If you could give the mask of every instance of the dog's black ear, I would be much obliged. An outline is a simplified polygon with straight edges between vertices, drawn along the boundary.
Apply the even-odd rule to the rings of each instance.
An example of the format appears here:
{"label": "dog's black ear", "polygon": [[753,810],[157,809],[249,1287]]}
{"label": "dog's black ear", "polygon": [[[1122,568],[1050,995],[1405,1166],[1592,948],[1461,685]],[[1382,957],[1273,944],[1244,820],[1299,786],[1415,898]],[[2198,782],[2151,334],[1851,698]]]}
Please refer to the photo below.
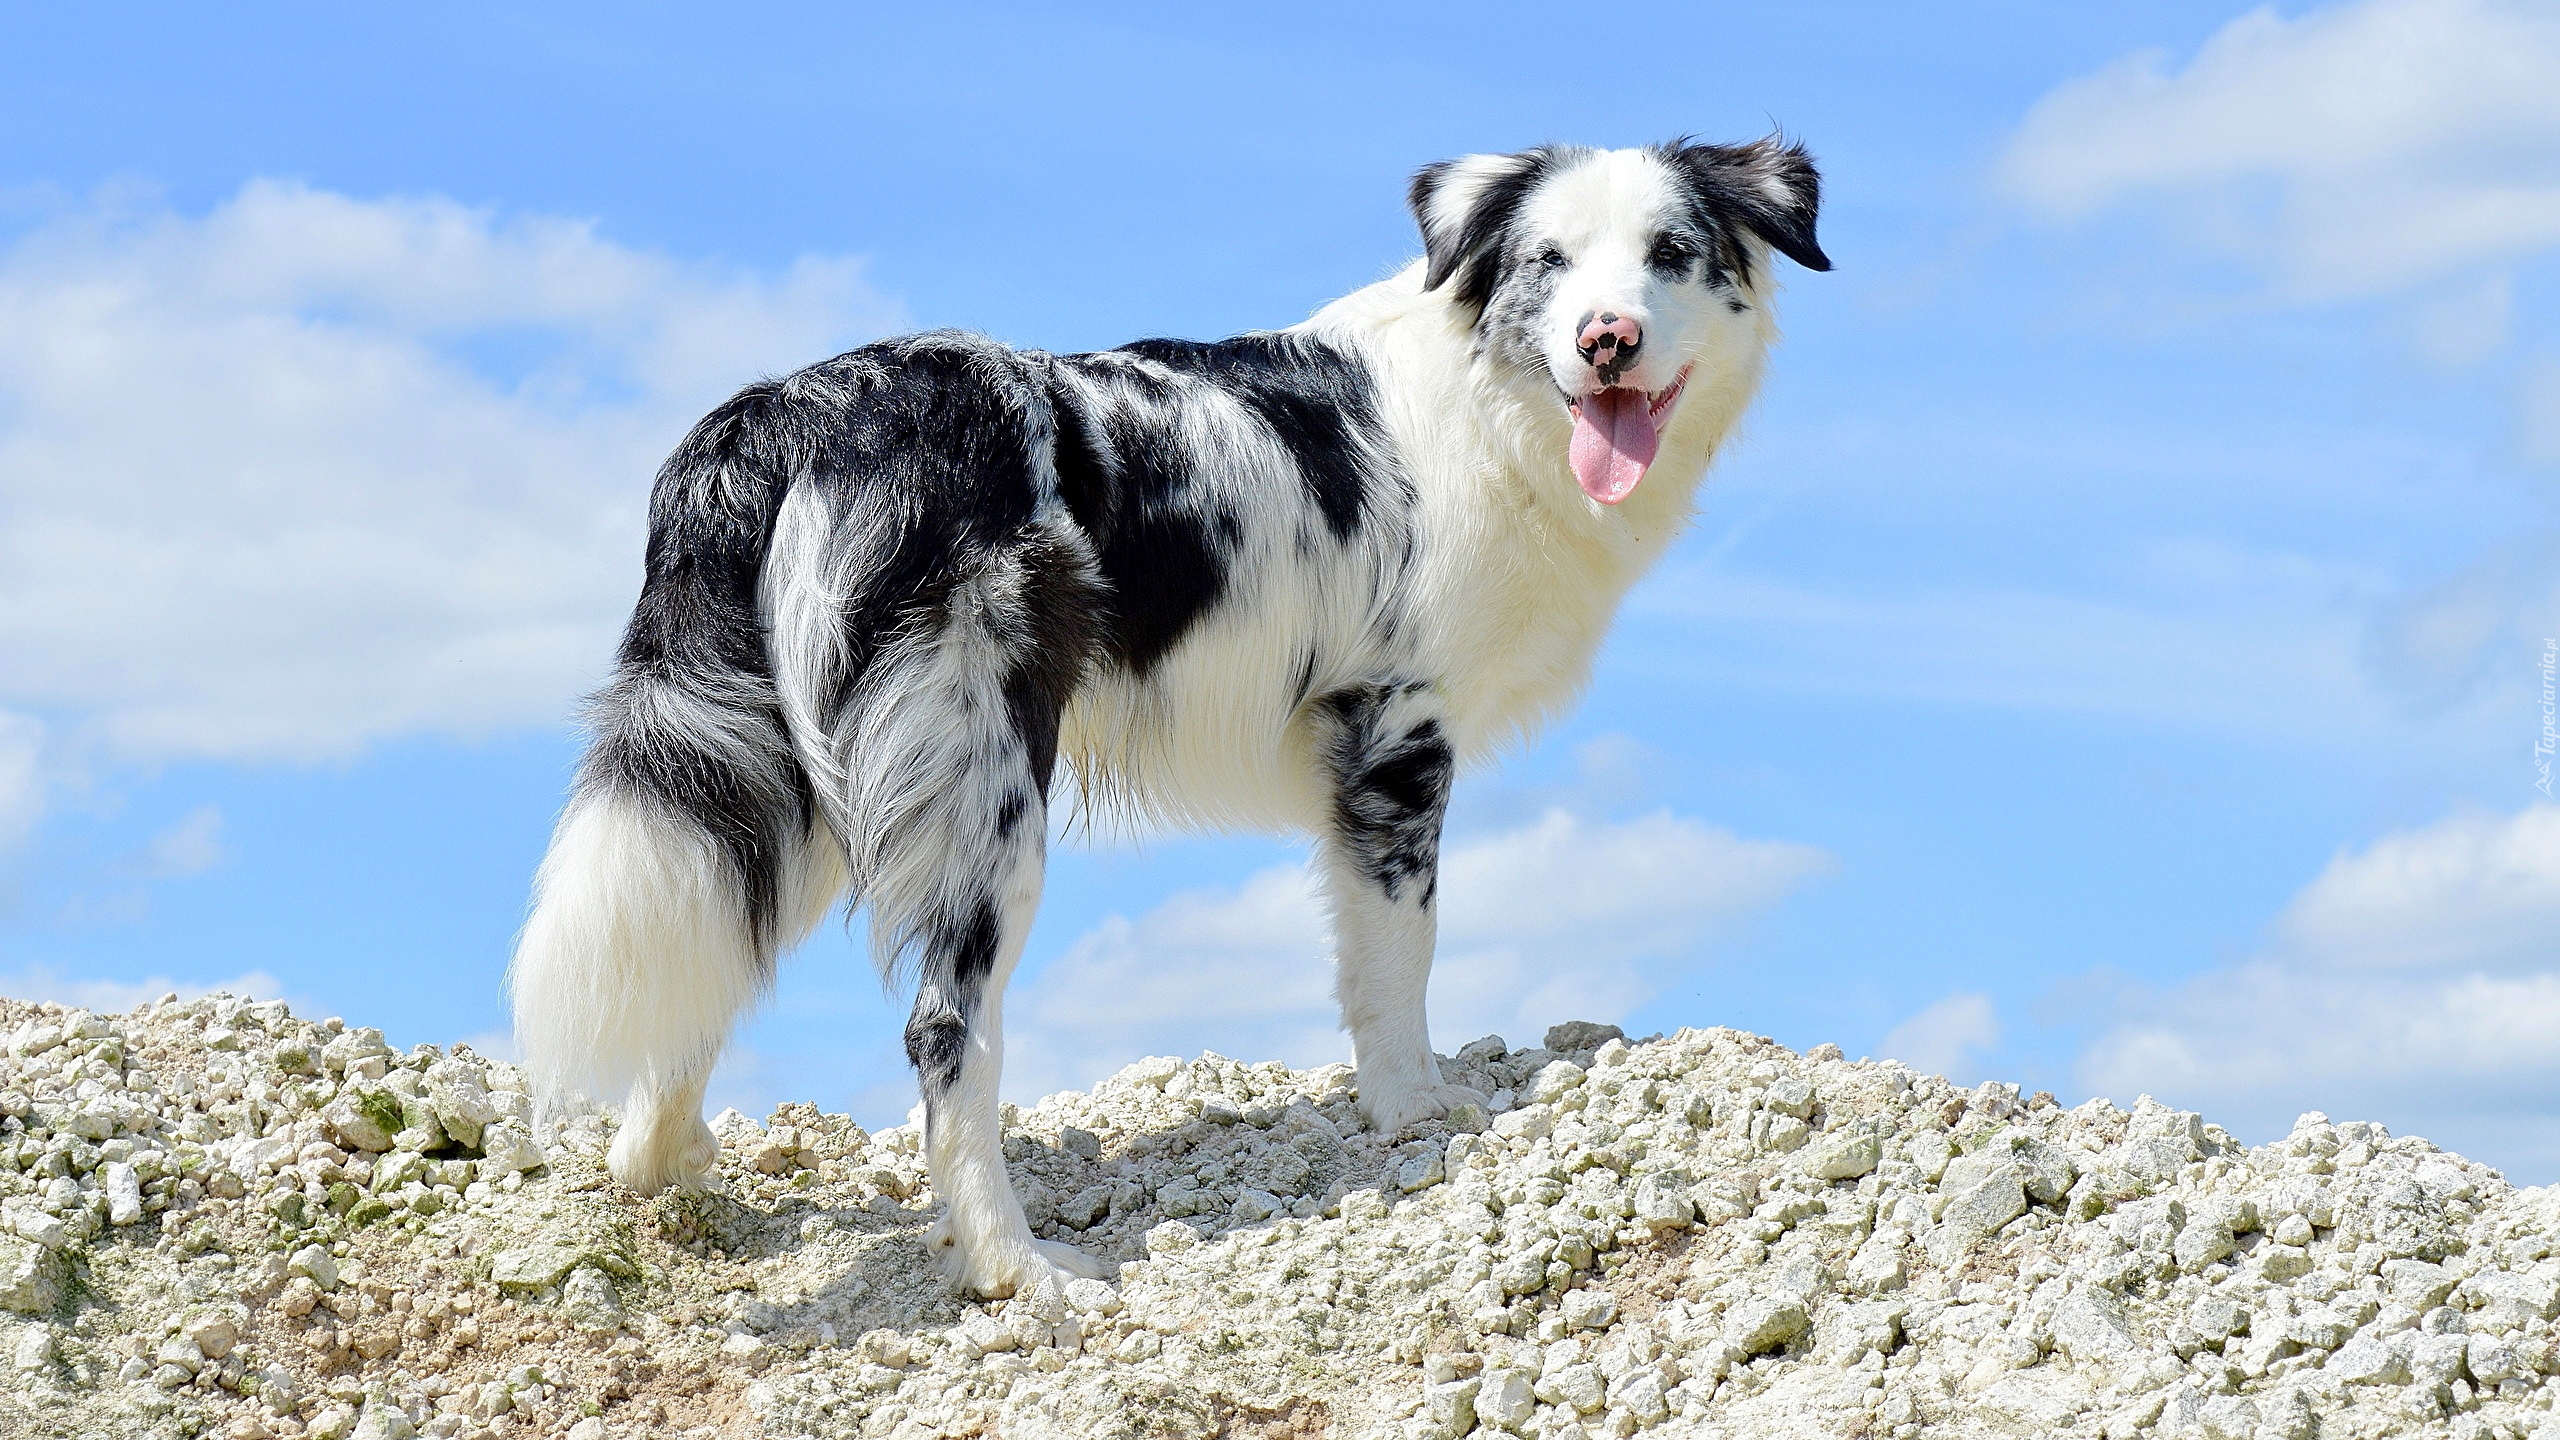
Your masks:
{"label": "dog's black ear", "polygon": [[1551,152],[1544,148],[1512,155],[1478,154],[1432,164],[1415,174],[1407,198],[1422,235],[1426,254],[1425,291],[1435,290],[1455,279],[1454,297],[1479,309],[1491,298],[1503,241],[1523,199],[1550,163]]}
{"label": "dog's black ear", "polygon": [[1687,179],[1698,202],[1712,214],[1743,224],[1777,250],[1810,270],[1827,271],[1833,267],[1815,237],[1821,182],[1812,158],[1801,143],[1790,143],[1775,135],[1748,144],[1729,146],[1673,141],[1659,152]]}

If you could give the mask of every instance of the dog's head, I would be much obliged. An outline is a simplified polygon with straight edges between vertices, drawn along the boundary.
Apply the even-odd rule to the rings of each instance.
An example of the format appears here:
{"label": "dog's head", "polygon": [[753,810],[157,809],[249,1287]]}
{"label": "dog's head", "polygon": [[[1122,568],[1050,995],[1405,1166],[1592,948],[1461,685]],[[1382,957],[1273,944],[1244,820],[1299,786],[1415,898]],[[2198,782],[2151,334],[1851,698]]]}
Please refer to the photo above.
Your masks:
{"label": "dog's head", "polygon": [[1569,459],[1582,488],[1595,500],[1614,505],[1636,489],[1697,366],[1756,349],[1764,340],[1772,249],[1816,271],[1831,268],[1815,237],[1819,176],[1803,147],[1772,139],[1732,146],[1676,142],[1648,149],[1607,151],[1551,146],[1511,155],[1474,155],[1429,166],[1415,177],[1409,196],[1426,245],[1424,290],[1441,290],[1473,318],[1479,355],[1551,385],[1573,420]]}

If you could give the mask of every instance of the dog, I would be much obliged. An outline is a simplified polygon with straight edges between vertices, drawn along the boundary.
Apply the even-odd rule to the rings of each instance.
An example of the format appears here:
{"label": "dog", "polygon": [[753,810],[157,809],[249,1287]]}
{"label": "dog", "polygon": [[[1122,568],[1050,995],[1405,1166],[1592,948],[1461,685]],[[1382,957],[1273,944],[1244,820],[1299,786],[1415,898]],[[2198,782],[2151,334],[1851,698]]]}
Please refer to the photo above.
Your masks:
{"label": "dog", "polygon": [[1802,146],[1770,139],[1473,155],[1421,169],[1408,190],[1424,257],[1287,329],[1207,343],[1151,339],[1097,354],[1049,355],[954,332],[895,338],[745,389],[697,424],[655,478],[642,588],[610,682],[590,703],[591,742],[541,868],[510,978],[519,1047],[542,1093],[622,1100],[610,1173],[643,1196],[702,1178],[717,1155],[700,1101],[736,1016],[770,985],[778,958],[840,904],[865,905],[884,981],[912,972],[916,998],[903,1036],[922,1091],[931,1182],[946,1206],[927,1239],[959,1287],[991,1298],[1106,1268],[1071,1246],[1034,1239],[1007,1177],[998,1127],[1002,993],[1036,909],[1061,765],[1089,812],[1166,825],[1274,829],[1309,835],[1333,925],[1338,994],[1364,1120],[1390,1134],[1479,1096],[1441,1082],[1425,1022],[1443,811],[1456,773],[1536,731],[1575,698],[1622,597],[1684,529],[1708,463],[1753,396],[1774,338],[1775,256],[1821,271],[1818,171]]}

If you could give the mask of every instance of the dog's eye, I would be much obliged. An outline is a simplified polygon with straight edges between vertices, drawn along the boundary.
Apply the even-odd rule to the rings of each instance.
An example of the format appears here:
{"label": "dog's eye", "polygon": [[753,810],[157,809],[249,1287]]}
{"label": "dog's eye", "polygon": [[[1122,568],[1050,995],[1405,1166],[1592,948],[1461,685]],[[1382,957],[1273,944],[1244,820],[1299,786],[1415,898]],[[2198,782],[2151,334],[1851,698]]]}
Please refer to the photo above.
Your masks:
{"label": "dog's eye", "polygon": [[1567,264],[1567,257],[1557,248],[1551,246],[1542,250],[1537,257],[1537,264],[1548,269],[1561,269]]}
{"label": "dog's eye", "polygon": [[1695,254],[1685,242],[1668,236],[1655,243],[1650,258],[1652,264],[1668,268],[1686,264]]}

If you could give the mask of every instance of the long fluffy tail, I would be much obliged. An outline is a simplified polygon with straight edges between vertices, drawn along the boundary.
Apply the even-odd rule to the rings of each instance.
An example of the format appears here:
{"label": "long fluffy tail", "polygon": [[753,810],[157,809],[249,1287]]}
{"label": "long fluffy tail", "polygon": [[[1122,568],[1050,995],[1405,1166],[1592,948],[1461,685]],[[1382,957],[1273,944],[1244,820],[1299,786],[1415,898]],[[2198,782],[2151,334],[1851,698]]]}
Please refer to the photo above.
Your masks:
{"label": "long fluffy tail", "polygon": [[820,919],[844,888],[841,850],[820,822],[784,724],[757,606],[756,583],[790,469],[764,416],[777,387],[763,384],[744,392],[700,423],[663,467],[653,493],[646,579],[610,683],[591,705],[593,740],[538,876],[535,901],[510,973],[518,1048],[545,1095],[581,1092],[608,1101],[638,1090],[665,1095],[701,1081],[739,1014],[771,981],[775,955]]}

